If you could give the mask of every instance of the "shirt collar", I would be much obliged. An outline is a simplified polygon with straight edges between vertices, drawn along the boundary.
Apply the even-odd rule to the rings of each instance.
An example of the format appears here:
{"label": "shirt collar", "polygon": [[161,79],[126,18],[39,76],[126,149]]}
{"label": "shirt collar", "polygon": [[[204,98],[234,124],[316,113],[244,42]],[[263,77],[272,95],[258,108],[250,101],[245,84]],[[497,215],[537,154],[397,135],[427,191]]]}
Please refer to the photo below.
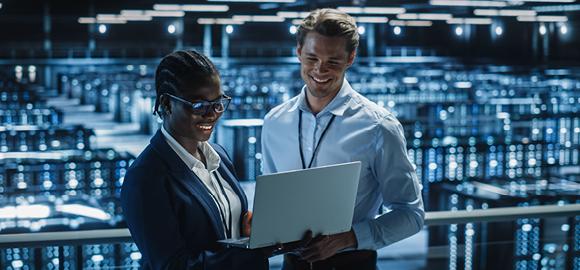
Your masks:
{"label": "shirt collar", "polygon": [[[352,93],[354,91],[348,82],[345,77],[341,88],[337,94],[333,99],[320,113],[329,112],[338,116],[342,116],[346,110],[348,108]],[[297,109],[299,109],[306,112],[310,112],[310,109],[307,103],[306,98],[306,85],[304,85],[294,105],[290,107],[289,112],[293,112]]]}
{"label": "shirt collar", "polygon": [[[199,160],[192,155],[172,137],[172,135],[167,132],[162,125],[161,127],[161,131],[170,147],[171,147],[186,165],[189,169],[200,168],[205,168],[204,164]],[[220,157],[207,141],[199,143],[199,148],[205,156],[207,165],[207,170],[212,172],[218,169],[221,161]]]}

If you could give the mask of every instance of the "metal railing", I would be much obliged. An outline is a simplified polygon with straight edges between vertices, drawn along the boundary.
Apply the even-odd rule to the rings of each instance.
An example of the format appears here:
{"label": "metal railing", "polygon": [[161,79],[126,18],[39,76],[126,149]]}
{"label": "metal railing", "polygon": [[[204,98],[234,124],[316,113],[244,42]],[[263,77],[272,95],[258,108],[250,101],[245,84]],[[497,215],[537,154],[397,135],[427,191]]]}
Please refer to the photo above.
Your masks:
{"label": "metal railing", "polygon": [[[428,212],[426,213],[425,222],[425,226],[432,226],[481,222],[514,221],[521,218],[542,218],[555,217],[580,216],[580,204],[570,204],[568,205],[551,205],[524,207],[509,207],[485,209]],[[128,229],[123,228],[119,229],[88,230],[80,231],[56,232],[25,233],[17,234],[8,234],[0,235],[0,247],[35,247],[51,245],[84,244],[115,243],[131,242],[131,236]]]}

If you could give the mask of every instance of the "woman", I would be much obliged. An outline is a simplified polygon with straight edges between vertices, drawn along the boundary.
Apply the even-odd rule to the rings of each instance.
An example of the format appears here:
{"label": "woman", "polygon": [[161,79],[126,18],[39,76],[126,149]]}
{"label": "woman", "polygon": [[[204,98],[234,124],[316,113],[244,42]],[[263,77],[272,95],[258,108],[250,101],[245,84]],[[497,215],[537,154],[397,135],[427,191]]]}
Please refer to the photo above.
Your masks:
{"label": "woman", "polygon": [[234,175],[233,166],[225,151],[221,146],[207,142],[220,117],[231,100],[221,92],[218,70],[206,56],[194,51],[177,51],[163,58],[156,71],[156,102],[154,111],[164,120],[162,126],[128,171],[123,184],[121,198],[125,218],[132,236],[142,254],[143,269],[268,269],[268,261],[265,252],[221,247],[217,242],[218,239],[235,238],[249,234],[246,198]]}

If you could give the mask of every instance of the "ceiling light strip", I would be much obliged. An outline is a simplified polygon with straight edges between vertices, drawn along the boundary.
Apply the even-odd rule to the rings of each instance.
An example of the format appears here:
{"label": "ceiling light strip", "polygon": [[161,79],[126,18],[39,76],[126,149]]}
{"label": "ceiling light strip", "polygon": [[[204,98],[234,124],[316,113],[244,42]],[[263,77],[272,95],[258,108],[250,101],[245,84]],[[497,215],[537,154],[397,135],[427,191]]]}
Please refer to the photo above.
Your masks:
{"label": "ceiling light strip", "polygon": [[405,14],[401,14],[397,15],[397,19],[404,20],[448,20],[452,18],[452,14],[440,13],[403,13]]}
{"label": "ceiling light strip", "polygon": [[153,7],[154,10],[159,11],[175,11],[198,12],[225,12],[229,11],[229,6],[225,5],[204,5],[186,4],[182,5],[172,4],[155,4]]}
{"label": "ceiling light strip", "polygon": [[386,23],[390,20],[386,17],[356,17],[355,20],[360,23]]}
{"label": "ceiling light strip", "polygon": [[209,24],[209,25],[216,24],[220,24],[224,25],[235,24],[239,25],[244,23],[245,22],[241,21],[234,20],[230,18],[199,18],[197,21],[198,24],[206,25]]}
{"label": "ceiling light strip", "polygon": [[353,14],[400,14],[406,12],[406,8],[394,7],[356,7],[342,6],[337,8],[337,9],[346,13]]}
{"label": "ceiling light strip", "polygon": [[233,20],[245,22],[282,22],[286,20],[284,19],[286,18],[273,15],[234,15],[232,18]]}
{"label": "ceiling light strip", "polygon": [[513,10],[503,9],[500,10],[496,9],[474,9],[474,14],[478,16],[511,16],[515,17],[520,16],[534,16],[537,14],[536,11],[532,10],[519,10],[517,9]]}
{"label": "ceiling light strip", "polygon": [[389,23],[390,25],[395,26],[402,26],[421,27],[428,27],[432,26],[432,22],[430,21],[414,21],[408,20],[410,21],[398,20],[391,20]]}
{"label": "ceiling light strip", "polygon": [[567,22],[568,18],[565,16],[520,16],[516,18],[518,19],[517,20],[521,22]]}
{"label": "ceiling light strip", "polygon": [[445,21],[449,24],[457,24],[476,25],[488,25],[492,24],[492,19],[488,18],[455,18]]}
{"label": "ceiling light strip", "polygon": [[505,7],[508,5],[507,2],[501,1],[481,1],[459,0],[430,0],[429,4],[439,6],[461,6],[482,7]]}

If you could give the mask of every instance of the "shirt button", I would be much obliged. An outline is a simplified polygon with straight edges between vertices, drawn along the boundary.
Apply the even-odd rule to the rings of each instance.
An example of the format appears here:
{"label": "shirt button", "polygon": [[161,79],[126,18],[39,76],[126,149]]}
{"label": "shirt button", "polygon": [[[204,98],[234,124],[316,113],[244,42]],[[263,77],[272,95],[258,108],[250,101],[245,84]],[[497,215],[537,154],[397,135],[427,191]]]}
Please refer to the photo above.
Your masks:
{"label": "shirt button", "polygon": [[312,147],[308,147],[307,149],[308,151],[312,151]]}

